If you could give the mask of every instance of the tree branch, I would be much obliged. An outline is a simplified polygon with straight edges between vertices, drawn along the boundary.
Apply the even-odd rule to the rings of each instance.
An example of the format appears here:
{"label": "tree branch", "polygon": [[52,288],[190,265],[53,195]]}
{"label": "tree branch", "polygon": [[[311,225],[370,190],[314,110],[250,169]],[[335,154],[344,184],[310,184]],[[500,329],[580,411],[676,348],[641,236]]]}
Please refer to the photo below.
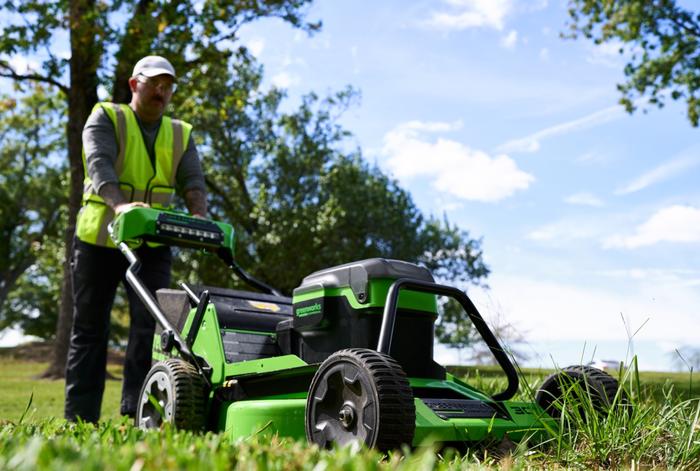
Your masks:
{"label": "tree branch", "polygon": [[50,77],[43,76],[38,74],[19,74],[11,67],[4,63],[0,63],[1,68],[8,72],[0,72],[0,77],[5,77],[20,81],[24,81],[31,80],[50,84],[55,86],[60,89],[63,93],[68,94],[70,88],[65,85]]}
{"label": "tree branch", "polygon": [[668,18],[671,22],[688,33],[696,37],[700,37],[700,29],[697,24],[696,24],[690,20],[692,24],[688,25],[688,18],[681,19],[676,16],[670,16]]}

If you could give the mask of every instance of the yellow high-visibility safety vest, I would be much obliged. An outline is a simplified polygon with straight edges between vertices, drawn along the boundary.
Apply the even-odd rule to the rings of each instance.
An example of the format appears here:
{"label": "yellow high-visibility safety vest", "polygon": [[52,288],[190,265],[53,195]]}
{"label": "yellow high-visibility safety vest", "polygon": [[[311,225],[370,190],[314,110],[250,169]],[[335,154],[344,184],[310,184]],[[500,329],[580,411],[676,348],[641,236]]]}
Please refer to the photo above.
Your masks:
{"label": "yellow high-visibility safety vest", "polygon": [[[127,104],[99,103],[92,109],[93,113],[100,107],[105,110],[114,125],[118,146],[118,155],[115,168],[122,194],[128,202],[144,201],[154,208],[170,208],[174,196],[177,169],[188,143],[192,127],[189,123],[163,116],[154,145],[155,159],[155,169],[151,162],[134,112]],[[114,212],[97,193],[88,174],[83,150],[83,162],[85,171],[83,205],[78,215],[76,230],[77,237],[83,241],[97,246],[115,247],[109,236],[107,227],[114,217]]]}

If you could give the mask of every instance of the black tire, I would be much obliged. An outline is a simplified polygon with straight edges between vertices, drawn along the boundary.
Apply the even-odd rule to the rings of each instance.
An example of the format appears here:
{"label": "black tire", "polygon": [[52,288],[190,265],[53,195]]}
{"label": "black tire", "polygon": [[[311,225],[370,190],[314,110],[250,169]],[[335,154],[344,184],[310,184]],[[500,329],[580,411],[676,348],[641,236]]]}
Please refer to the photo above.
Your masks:
{"label": "black tire", "polygon": [[[535,397],[537,403],[551,416],[560,419],[563,405],[562,399],[565,392],[576,384],[580,385],[582,392],[590,396],[591,403],[597,412],[604,412],[609,409],[618,393],[619,385],[618,381],[606,372],[590,366],[574,365],[565,368],[548,376],[543,382]],[[626,402],[626,397],[622,391],[617,403]],[[581,412],[584,413],[584,408],[580,408]]]}
{"label": "black tire", "polygon": [[412,445],[415,428],[415,406],[412,391],[402,367],[391,357],[372,350],[355,348],[338,351],[326,359],[313,377],[307,398],[305,428],[308,441],[317,444],[322,448],[330,448],[333,444],[343,446],[356,440],[370,447],[385,451],[399,448],[403,444]]}
{"label": "black tire", "polygon": [[177,429],[197,431],[203,430],[206,422],[206,406],[207,394],[206,383],[193,366],[179,358],[172,358],[154,365],[149,372],[142,387],[135,423],[139,428],[146,429],[159,428],[164,423],[173,423]]}

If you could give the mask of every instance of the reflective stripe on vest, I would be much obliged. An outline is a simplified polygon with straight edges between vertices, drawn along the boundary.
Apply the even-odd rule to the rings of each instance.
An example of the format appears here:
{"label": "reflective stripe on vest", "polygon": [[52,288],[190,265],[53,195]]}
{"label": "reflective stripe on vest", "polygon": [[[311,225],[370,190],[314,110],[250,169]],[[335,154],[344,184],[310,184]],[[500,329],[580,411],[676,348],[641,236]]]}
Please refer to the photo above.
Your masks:
{"label": "reflective stripe on vest", "polygon": [[[103,108],[114,125],[118,151],[117,159],[114,165],[122,194],[127,202],[143,201],[155,208],[169,208],[173,202],[177,169],[187,146],[192,128],[190,124],[163,116],[154,144],[155,162],[151,163],[135,114],[127,104],[99,103],[93,109],[93,113],[99,108]],[[114,216],[114,212],[97,193],[88,175],[84,151],[83,162],[85,170],[83,205],[78,216],[76,234],[82,241],[96,245],[114,247],[108,235],[107,226]]]}

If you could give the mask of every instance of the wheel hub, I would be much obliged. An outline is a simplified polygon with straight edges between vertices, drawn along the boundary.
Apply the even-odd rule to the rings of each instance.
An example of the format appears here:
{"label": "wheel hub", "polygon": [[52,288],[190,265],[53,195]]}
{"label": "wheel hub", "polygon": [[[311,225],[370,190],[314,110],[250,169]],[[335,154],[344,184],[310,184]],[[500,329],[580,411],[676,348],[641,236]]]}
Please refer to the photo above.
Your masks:
{"label": "wheel hub", "polygon": [[339,411],[339,421],[347,431],[352,427],[355,421],[355,412],[353,407],[349,404],[345,404]]}

